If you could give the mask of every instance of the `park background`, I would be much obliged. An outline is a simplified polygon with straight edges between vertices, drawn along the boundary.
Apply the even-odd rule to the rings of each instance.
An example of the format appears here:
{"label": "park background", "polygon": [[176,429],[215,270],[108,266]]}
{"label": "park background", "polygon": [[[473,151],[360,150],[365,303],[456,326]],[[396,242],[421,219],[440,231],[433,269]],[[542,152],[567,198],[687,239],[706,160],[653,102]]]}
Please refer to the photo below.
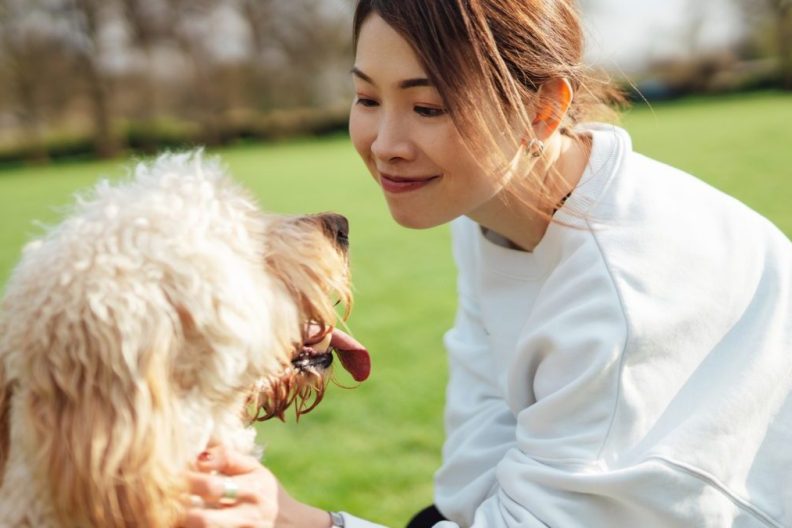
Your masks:
{"label": "park background", "polygon": [[[210,153],[220,155],[235,177],[252,189],[268,210],[292,213],[338,210],[350,219],[356,306],[349,327],[371,349],[374,365],[371,379],[353,391],[332,387],[321,406],[298,423],[267,422],[259,427],[260,440],[267,446],[265,460],[296,497],[329,509],[344,509],[390,526],[402,526],[411,513],[431,501],[433,472],[439,463],[446,364],[441,335],[451,324],[455,307],[454,274],[447,227],[412,232],[396,226],[389,216],[382,197],[353,150],[345,130],[352,93],[348,72],[352,62],[350,35],[352,0],[0,0],[0,284],[4,284],[25,242],[58,219],[75,192],[103,178],[123,178],[131,160],[164,150],[207,144]],[[766,215],[789,236],[792,224],[792,2],[785,0],[587,0],[582,3],[588,38],[587,60],[624,86],[633,102],[620,122],[631,132],[637,150],[693,173]],[[340,373],[340,383],[352,383]]]}

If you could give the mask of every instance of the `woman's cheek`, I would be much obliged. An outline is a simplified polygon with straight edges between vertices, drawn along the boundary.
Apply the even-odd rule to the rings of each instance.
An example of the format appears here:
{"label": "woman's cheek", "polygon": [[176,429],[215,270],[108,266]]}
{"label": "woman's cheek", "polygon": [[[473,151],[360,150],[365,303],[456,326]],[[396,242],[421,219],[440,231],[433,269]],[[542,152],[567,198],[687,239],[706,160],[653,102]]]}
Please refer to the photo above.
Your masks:
{"label": "woman's cheek", "polygon": [[368,158],[368,154],[370,150],[370,146],[373,141],[370,130],[371,126],[366,122],[371,120],[362,114],[358,108],[354,105],[350,113],[349,126],[350,137],[355,148],[359,155],[365,160]]}

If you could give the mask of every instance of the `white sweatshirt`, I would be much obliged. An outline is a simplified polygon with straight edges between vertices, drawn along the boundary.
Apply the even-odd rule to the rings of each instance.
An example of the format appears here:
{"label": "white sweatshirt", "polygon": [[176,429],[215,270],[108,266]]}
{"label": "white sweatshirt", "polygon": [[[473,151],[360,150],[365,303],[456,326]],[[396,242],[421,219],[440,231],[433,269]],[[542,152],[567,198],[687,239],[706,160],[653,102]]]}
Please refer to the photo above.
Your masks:
{"label": "white sweatshirt", "polygon": [[532,253],[506,249],[485,239],[476,223],[463,217],[453,223],[454,252],[459,272],[459,305],[455,325],[446,335],[450,372],[445,419],[447,432],[442,466],[436,475],[436,505],[450,521],[436,527],[472,526],[479,528],[552,526],[597,528],[708,527],[792,527],[792,244],[774,225],[742,204],[685,173],[632,152],[630,139],[621,128],[592,124],[593,154],[580,183],[556,216],[552,225]]}

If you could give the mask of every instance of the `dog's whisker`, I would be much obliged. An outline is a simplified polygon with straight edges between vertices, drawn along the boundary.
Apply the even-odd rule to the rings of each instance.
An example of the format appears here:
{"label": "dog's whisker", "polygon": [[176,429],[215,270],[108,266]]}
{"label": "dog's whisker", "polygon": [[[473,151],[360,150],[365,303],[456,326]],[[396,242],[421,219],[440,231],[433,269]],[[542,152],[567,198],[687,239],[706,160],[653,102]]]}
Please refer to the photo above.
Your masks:
{"label": "dog's whisker", "polygon": [[255,402],[255,406],[251,421],[265,421],[275,417],[285,422],[285,411],[293,405],[297,419],[315,408],[322,400],[327,384],[326,378],[322,373],[313,368],[302,370],[294,368],[284,376],[270,382],[265,389],[260,390],[250,399]]}
{"label": "dog's whisker", "polygon": [[359,382],[357,385],[349,386],[345,385],[339,381],[337,377],[333,375],[328,379],[328,383],[331,383],[337,387],[341,388],[342,389],[354,389],[361,384]]}

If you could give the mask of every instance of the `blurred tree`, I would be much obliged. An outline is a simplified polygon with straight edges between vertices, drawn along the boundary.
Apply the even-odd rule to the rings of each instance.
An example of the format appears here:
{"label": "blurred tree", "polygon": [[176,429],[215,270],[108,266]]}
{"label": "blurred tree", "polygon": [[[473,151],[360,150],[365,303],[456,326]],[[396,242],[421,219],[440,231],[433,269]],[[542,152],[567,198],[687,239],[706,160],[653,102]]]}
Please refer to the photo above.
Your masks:
{"label": "blurred tree", "polygon": [[101,66],[102,52],[100,33],[107,14],[103,11],[112,3],[100,0],[63,0],[62,4],[53,2],[52,8],[70,22],[75,53],[80,72],[88,90],[94,130],[94,147],[99,157],[110,157],[117,154],[122,146],[112,127],[112,112],[111,103],[112,93],[107,79]]}
{"label": "blurred tree", "polygon": [[30,150],[28,156],[34,161],[42,161],[47,159],[47,152],[43,140],[43,120],[41,100],[41,90],[43,85],[40,81],[40,64],[36,59],[46,54],[52,48],[45,37],[29,31],[24,31],[22,2],[13,0],[0,0],[0,40],[2,47],[2,55],[3,77],[9,90],[22,129],[23,140]]}
{"label": "blurred tree", "polygon": [[137,81],[141,89],[140,98],[142,103],[135,106],[136,117],[144,122],[155,119],[161,109],[158,100],[158,81],[150,71],[155,59],[154,55],[158,46],[173,36],[168,26],[167,7],[163,0],[120,0],[121,12],[129,32],[129,41],[131,47],[142,52],[145,62],[142,76]]}
{"label": "blurred tree", "polygon": [[347,0],[294,0],[287,2],[268,0],[240,0],[242,12],[249,27],[254,55],[253,60],[264,79],[266,90],[261,106],[317,106],[335,103],[345,94],[341,88],[347,87],[339,77],[346,76],[351,63],[351,24],[353,3]]}
{"label": "blurred tree", "polygon": [[163,0],[120,0],[124,16],[130,30],[132,44],[150,53],[156,45],[167,39],[171,34],[168,24],[166,5]]}
{"label": "blurred tree", "polygon": [[251,51],[248,62],[252,73],[251,79],[252,85],[251,101],[254,107],[264,110],[268,110],[277,105],[275,88],[270,81],[273,73],[267,58],[268,51],[274,44],[272,34],[269,30],[275,16],[273,12],[274,0],[239,0],[240,11],[246,23],[250,36],[250,43]]}
{"label": "blurred tree", "polygon": [[746,21],[752,30],[755,43],[760,47],[766,46],[777,57],[782,87],[787,90],[792,90],[792,0],[736,0],[745,14]]}
{"label": "blurred tree", "polygon": [[222,115],[227,108],[227,98],[224,92],[217,61],[209,49],[209,43],[214,31],[220,29],[213,24],[213,17],[216,11],[228,6],[230,0],[165,0],[168,7],[168,24],[173,39],[189,65],[190,77],[183,88],[180,107],[183,114],[198,122],[202,129],[202,141],[208,144],[217,144],[223,141],[223,132]]}
{"label": "blurred tree", "polygon": [[[45,148],[84,152],[89,140],[93,142],[93,150],[101,156],[114,155],[130,142],[141,148],[157,148],[161,141],[173,143],[177,135],[189,142],[219,143],[243,135],[270,137],[284,133],[314,130],[338,122],[337,104],[348,99],[349,69],[352,54],[350,32],[353,0],[0,0],[0,137],[10,129],[29,146],[39,144],[37,156],[44,157]],[[18,20],[33,20],[34,32]]]}

